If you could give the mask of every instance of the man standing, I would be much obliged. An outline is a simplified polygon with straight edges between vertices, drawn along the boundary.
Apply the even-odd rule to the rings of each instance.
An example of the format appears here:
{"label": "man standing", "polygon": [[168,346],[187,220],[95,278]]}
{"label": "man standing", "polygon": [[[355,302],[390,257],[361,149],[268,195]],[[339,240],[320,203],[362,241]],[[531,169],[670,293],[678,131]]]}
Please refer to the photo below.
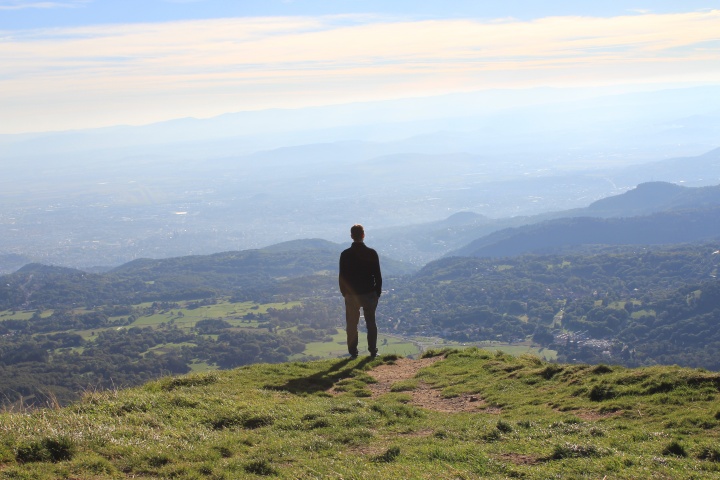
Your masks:
{"label": "man standing", "polygon": [[356,224],[351,227],[352,246],[341,253],[339,265],[339,284],[340,290],[345,300],[346,316],[347,348],[352,358],[356,358],[358,354],[358,326],[360,315],[360,308],[362,307],[367,329],[368,350],[372,358],[377,357],[377,329],[375,315],[377,304],[382,291],[382,279],[378,254],[374,249],[367,247],[364,243],[365,232],[362,225]]}

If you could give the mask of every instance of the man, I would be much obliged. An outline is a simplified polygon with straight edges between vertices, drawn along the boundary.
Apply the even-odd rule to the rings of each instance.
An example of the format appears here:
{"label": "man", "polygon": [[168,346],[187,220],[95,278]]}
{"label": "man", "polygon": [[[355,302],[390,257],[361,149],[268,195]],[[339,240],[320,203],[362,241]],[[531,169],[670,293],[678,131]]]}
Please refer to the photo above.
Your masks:
{"label": "man", "polygon": [[340,290],[345,300],[347,344],[349,354],[353,358],[358,357],[358,326],[360,315],[360,308],[362,308],[367,328],[368,351],[373,359],[377,356],[377,329],[375,315],[377,304],[382,291],[382,279],[378,254],[374,249],[367,247],[364,243],[365,232],[362,225],[356,224],[351,227],[352,246],[341,253],[339,265],[339,284]]}

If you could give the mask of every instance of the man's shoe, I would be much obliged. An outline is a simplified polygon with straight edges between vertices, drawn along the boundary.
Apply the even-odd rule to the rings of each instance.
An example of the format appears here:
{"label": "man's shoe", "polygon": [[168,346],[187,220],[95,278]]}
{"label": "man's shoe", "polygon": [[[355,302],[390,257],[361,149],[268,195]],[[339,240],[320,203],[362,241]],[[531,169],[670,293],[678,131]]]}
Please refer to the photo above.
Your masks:
{"label": "man's shoe", "polygon": [[376,352],[371,352],[369,356],[371,357],[369,358],[373,358],[373,359],[378,357],[380,355]]}

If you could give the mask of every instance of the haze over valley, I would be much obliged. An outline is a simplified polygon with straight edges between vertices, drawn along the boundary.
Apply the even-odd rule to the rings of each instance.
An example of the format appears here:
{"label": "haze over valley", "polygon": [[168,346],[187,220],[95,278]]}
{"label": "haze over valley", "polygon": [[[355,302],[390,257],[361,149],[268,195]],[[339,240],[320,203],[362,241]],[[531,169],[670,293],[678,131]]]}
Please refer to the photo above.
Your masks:
{"label": "haze over valley", "polygon": [[[501,91],[309,109],[238,113],[205,120],[188,119],[145,126],[3,136],[0,141],[3,148],[2,209],[0,213],[0,271],[9,272],[31,261],[82,268],[116,266],[138,257],[157,258],[257,248],[292,239],[319,238],[345,243],[348,224],[362,222],[383,251],[397,259],[421,265],[463,245],[444,239],[422,251],[404,245],[403,231],[410,226],[442,221],[459,213],[477,215],[464,221],[486,225],[477,236],[505,226],[518,226],[538,215],[586,207],[598,199],[623,193],[646,181],[663,181],[691,187],[720,184],[720,162],[715,140],[720,138],[720,88],[704,87],[605,96],[603,91]],[[437,105],[462,105],[462,116],[454,116]],[[514,97],[535,99],[533,105],[517,106]]]}

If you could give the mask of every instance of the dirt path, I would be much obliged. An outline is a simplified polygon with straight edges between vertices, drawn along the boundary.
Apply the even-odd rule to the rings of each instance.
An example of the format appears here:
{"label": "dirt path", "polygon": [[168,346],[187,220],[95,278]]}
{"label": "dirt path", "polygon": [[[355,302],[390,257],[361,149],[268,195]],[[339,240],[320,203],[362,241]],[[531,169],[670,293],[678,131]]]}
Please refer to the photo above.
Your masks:
{"label": "dirt path", "polygon": [[[417,388],[402,393],[411,395],[413,405],[427,409],[442,412],[472,412],[484,410],[487,405],[479,396],[466,394],[453,398],[443,398],[439,390],[434,389],[426,383],[420,381]],[[376,379],[377,383],[368,385],[374,399],[389,392],[393,384],[403,380],[408,380],[414,378],[418,371],[442,359],[442,357],[431,357],[416,360],[401,358],[397,360],[392,364],[383,364],[369,371],[369,375]]]}

